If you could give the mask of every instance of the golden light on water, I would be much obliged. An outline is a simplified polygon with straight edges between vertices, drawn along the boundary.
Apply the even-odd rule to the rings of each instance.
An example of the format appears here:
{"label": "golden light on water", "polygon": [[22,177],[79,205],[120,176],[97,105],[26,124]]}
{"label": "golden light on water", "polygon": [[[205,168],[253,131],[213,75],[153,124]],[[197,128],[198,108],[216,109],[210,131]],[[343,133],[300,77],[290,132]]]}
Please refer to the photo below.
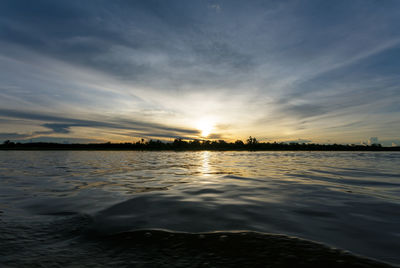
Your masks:
{"label": "golden light on water", "polygon": [[200,172],[201,172],[203,177],[211,176],[210,175],[211,170],[210,166],[209,161],[210,163],[210,153],[209,151],[205,151],[201,153],[201,168]]}

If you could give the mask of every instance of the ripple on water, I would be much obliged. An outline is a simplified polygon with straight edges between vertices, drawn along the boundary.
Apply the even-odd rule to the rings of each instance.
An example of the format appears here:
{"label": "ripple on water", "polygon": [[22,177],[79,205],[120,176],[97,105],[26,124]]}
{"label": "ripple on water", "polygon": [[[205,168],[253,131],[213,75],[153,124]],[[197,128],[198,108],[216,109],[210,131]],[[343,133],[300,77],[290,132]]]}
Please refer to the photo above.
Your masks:
{"label": "ripple on water", "polygon": [[[289,244],[285,245],[275,241],[283,249],[288,246],[290,253],[278,251],[266,244],[270,241],[264,233],[279,233],[318,241],[368,256],[400,264],[400,243],[398,239],[400,218],[399,192],[400,154],[387,153],[315,152],[53,152],[1,152],[0,160],[0,263],[12,266],[28,266],[33,262],[39,266],[93,264],[108,266],[145,266],[154,263],[164,266],[173,262],[185,267],[190,262],[206,266],[222,266],[220,262],[253,264],[268,261],[256,256],[248,248],[257,248],[258,255],[287,261],[286,255],[296,261],[296,240],[285,238]],[[232,251],[220,244],[227,241],[234,247]],[[255,234],[248,232],[236,233],[237,229],[261,232]],[[197,244],[197,236],[208,244]],[[172,235],[177,238],[165,240],[170,242],[159,242]],[[239,234],[252,239],[242,241]],[[264,246],[273,252],[262,252]],[[203,254],[201,248],[212,248]],[[159,232],[154,229],[171,230]],[[225,231],[218,234],[213,231]]]}

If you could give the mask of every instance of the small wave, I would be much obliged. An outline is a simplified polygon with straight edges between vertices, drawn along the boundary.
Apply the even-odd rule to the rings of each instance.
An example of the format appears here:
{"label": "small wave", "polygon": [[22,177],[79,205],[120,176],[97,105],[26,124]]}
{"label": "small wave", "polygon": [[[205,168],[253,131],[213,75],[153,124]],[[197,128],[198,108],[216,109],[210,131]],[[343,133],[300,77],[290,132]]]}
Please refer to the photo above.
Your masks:
{"label": "small wave", "polygon": [[224,231],[200,233],[177,232],[157,229],[144,229],[98,237],[91,237],[106,244],[114,250],[122,253],[119,257],[126,259],[132,252],[141,259],[152,258],[151,265],[159,267],[325,267],[392,267],[391,265],[352,254],[346,251],[329,247],[323,244],[284,235],[245,231]]}
{"label": "small wave", "polygon": [[342,178],[332,177],[320,176],[322,175],[317,176],[309,174],[290,174],[289,176],[296,178],[303,178],[310,179],[314,181],[321,181],[331,183],[359,186],[364,186],[385,187],[399,187],[400,183],[396,183],[380,181],[364,179],[356,179]]}
{"label": "small wave", "polygon": [[241,181],[250,181],[261,182],[265,182],[265,179],[260,179],[248,177],[233,175],[227,175],[222,178],[227,179],[231,179]]}

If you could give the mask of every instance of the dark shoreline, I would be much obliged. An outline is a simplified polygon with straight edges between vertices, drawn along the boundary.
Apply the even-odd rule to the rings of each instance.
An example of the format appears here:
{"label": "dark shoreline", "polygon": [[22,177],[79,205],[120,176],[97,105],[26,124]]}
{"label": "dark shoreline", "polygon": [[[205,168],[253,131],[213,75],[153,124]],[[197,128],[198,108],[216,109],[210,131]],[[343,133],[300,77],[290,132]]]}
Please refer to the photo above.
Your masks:
{"label": "dark shoreline", "polygon": [[254,144],[234,143],[229,143],[222,141],[213,142],[185,141],[180,140],[170,143],[166,143],[158,141],[154,141],[133,143],[118,143],[74,144],[46,143],[4,143],[0,145],[0,150],[4,151],[8,150],[46,151],[56,150],[77,151],[361,151],[373,151],[377,152],[384,151],[396,151],[400,152],[400,147],[383,147],[380,145],[345,145],[335,144],[331,145],[311,144],[303,144],[293,143],[289,144],[281,143],[258,143]]}

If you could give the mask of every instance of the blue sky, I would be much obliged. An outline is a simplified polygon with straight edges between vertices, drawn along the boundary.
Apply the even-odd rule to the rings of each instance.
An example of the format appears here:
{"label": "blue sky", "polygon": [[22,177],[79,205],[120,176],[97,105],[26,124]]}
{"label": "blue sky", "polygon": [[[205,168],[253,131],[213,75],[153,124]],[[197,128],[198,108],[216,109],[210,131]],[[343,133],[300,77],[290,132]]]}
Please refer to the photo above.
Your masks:
{"label": "blue sky", "polygon": [[166,1],[0,1],[0,139],[22,140],[117,141],[133,141],[143,138],[168,140],[176,137],[222,139],[230,140],[244,139],[250,135],[266,141],[304,140],[322,143],[359,143],[375,136],[387,146],[400,142],[400,1]]}

